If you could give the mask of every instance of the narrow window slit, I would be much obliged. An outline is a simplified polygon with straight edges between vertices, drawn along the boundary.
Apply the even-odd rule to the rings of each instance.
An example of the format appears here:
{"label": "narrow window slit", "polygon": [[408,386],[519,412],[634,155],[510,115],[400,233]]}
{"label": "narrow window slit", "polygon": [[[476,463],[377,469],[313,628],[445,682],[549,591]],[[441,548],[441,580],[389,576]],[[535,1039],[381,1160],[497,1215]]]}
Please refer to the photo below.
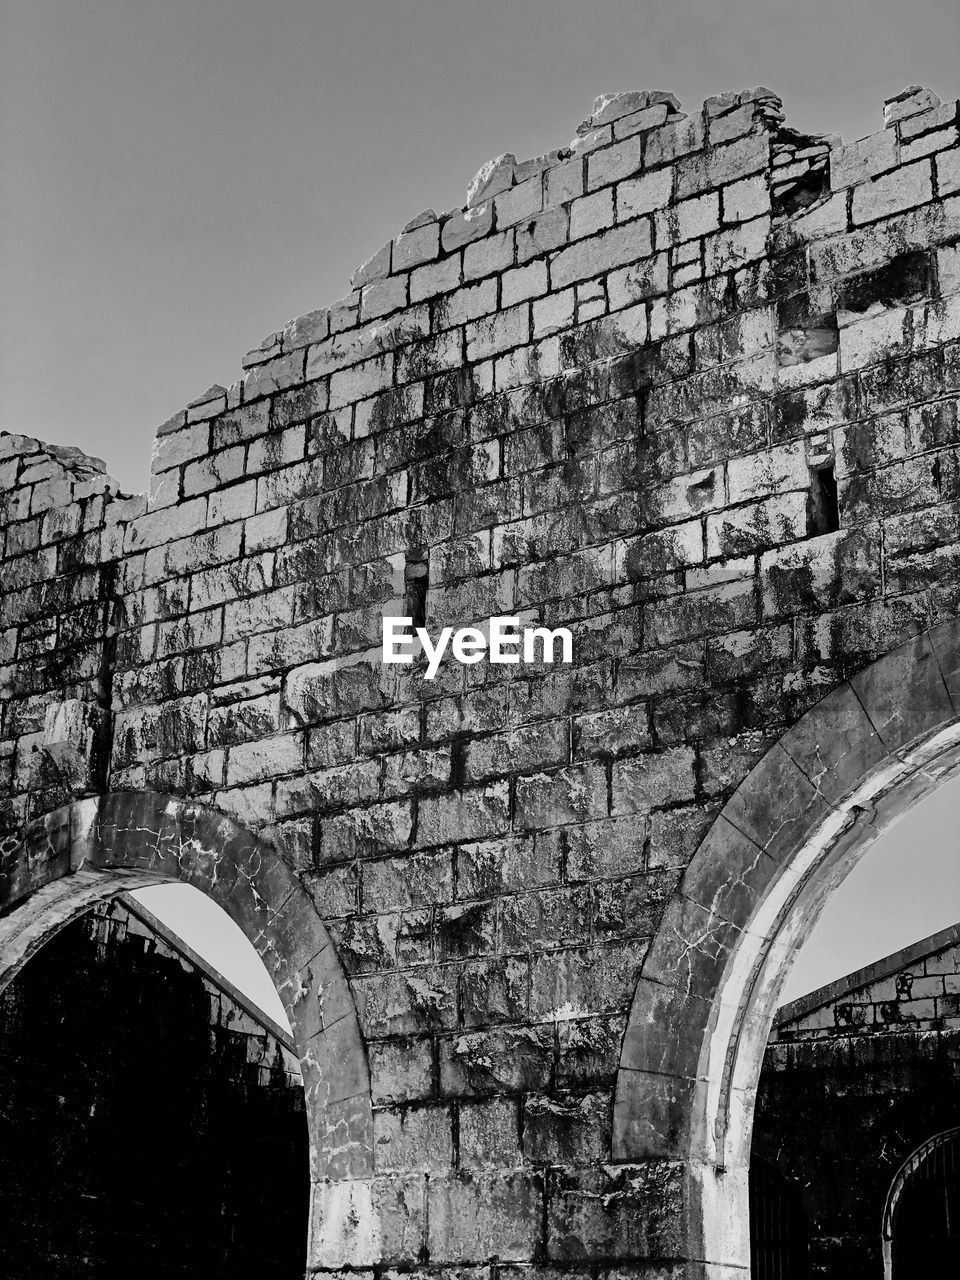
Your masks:
{"label": "narrow window slit", "polygon": [[808,536],[813,537],[840,530],[840,517],[837,485],[834,464],[828,463],[811,470],[811,487],[808,505]]}
{"label": "narrow window slit", "polygon": [[426,551],[411,550],[406,557],[404,576],[405,598],[405,615],[411,618],[413,629],[426,626],[427,600],[429,585],[429,561]]}

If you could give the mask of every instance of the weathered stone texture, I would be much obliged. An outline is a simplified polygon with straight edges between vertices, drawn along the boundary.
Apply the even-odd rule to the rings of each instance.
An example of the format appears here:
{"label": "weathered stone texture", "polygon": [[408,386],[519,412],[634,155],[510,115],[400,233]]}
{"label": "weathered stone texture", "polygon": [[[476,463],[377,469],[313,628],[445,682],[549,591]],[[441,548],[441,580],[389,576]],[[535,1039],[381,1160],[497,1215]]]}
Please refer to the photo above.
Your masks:
{"label": "weathered stone texture", "polygon": [[[248,356],[244,381],[212,391],[160,430],[148,509],[102,491],[36,442],[4,438],[3,788],[9,832],[77,792],[42,749],[47,706],[75,698],[113,715],[109,787],[197,797],[272,841],[321,904],[357,1002],[378,1110],[374,1202],[394,1206],[377,1244],[357,1244],[352,1265],[511,1262],[664,1263],[680,1258],[680,1198],[672,1165],[612,1167],[608,1149],[620,1036],[647,944],[711,820],[774,739],[848,675],[960,607],[960,299],[957,104],[899,111],[880,137],[846,147],[787,128],[773,93],[723,94],[686,119],[668,94],[604,103],[570,149],[525,167],[506,157],[482,174],[468,209],[417,219],[357,273],[347,299],[289,324]],[[381,617],[404,611],[407,562],[427,563],[426,625],[469,625],[503,612],[574,631],[575,668],[445,664],[432,682],[416,667],[380,665]],[[316,1219],[316,1265],[342,1265],[342,1247]]]}

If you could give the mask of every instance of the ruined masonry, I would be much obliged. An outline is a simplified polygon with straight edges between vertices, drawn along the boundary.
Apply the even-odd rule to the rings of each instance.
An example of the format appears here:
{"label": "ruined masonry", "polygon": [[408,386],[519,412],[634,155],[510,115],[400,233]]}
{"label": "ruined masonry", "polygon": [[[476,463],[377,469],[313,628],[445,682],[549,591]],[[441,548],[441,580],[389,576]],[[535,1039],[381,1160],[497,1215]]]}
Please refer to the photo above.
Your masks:
{"label": "ruined masonry", "polygon": [[[527,162],[504,155],[479,171],[463,210],[418,216],[356,272],[347,298],[293,321],[246,356],[240,382],[210,389],[158,430],[149,498],[122,495],[96,459],[19,435],[0,436],[2,731],[0,735],[0,985],[56,923],[120,889],[177,878],[204,888],[243,926],[275,978],[299,1051],[311,1140],[310,1273],[407,1271],[449,1277],[736,1277],[745,1267],[746,1173],[712,1146],[741,1091],[712,1093],[719,1032],[756,997],[734,958],[774,939],[774,899],[823,824],[881,820],[846,798],[881,773],[913,798],[940,776],[915,744],[942,741],[960,717],[960,157],[958,105],[914,87],[885,104],[883,131],[853,144],[792,129],[768,89],[721,94],[686,116],[672,94],[644,91],[601,97],[570,147]],[[443,665],[437,678],[380,663],[381,617],[416,608],[432,631],[504,615],[573,630],[574,666]],[[774,1006],[757,1021],[756,1073],[744,1087],[747,1149],[753,1092]]]}

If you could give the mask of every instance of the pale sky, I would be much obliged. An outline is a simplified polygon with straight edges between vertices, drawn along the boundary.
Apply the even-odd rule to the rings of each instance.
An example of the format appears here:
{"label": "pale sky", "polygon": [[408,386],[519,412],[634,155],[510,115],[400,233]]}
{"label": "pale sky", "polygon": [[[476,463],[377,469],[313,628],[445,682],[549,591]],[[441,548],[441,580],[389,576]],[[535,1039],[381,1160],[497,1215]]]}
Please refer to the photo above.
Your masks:
{"label": "pale sky", "polygon": [[[347,293],[350,272],[421,209],[459,207],[473,173],[504,150],[525,158],[566,144],[600,92],[637,88],[673,90],[693,112],[710,93],[763,84],[782,94],[791,126],[853,139],[882,128],[882,100],[911,83],[926,84],[946,99],[960,95],[960,4],[947,0],[590,0],[220,0],[0,0],[0,427],[98,454],[128,490],[144,489],[155,427],[215,381],[228,384],[240,375],[240,356],[283,322]],[[958,918],[955,845],[935,841],[920,827],[896,857],[940,859],[936,887],[947,877],[953,898],[935,891],[915,909],[889,877],[869,914],[853,903],[840,934],[856,931],[866,950],[854,958],[824,931],[813,986]],[[199,952],[218,929],[180,903],[181,931]],[[254,991],[228,958],[238,950],[225,942],[211,957],[238,985]],[[176,927],[154,896],[184,892],[166,887],[144,900]],[[914,932],[901,940],[897,921]]]}
{"label": "pale sky", "polygon": [[599,92],[633,88],[671,89],[691,111],[713,92],[764,84],[783,95],[790,125],[855,138],[882,128],[881,101],[912,82],[931,86],[944,98],[960,96],[960,4],[947,0],[472,0],[0,0],[0,428],[81,447],[106,459],[110,471],[128,488],[144,489],[154,428],[214,382],[228,384],[239,376],[241,354],[289,319],[344,295],[351,271],[422,209],[460,206],[474,171],[499,152],[531,156],[568,143]]}
{"label": "pale sky", "polygon": [[868,849],[827,902],[816,926],[802,949],[780,1000],[783,1004],[960,921],[960,777],[941,786],[903,816]]}

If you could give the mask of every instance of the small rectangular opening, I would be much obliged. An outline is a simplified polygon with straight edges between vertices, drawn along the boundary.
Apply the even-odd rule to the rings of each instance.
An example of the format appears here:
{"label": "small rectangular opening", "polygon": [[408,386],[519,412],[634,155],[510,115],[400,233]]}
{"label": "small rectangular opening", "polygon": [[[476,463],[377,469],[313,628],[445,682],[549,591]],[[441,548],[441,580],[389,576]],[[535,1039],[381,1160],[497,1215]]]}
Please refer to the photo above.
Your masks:
{"label": "small rectangular opening", "polygon": [[780,300],[777,310],[777,349],[778,363],[782,366],[789,366],[808,362],[823,356],[835,353],[839,348],[839,329],[836,311],[815,313],[811,309],[811,302],[808,293],[799,293]]}
{"label": "small rectangular opening", "polygon": [[811,470],[811,487],[808,505],[808,536],[812,537],[840,530],[840,518],[837,483],[833,463],[828,463]]}
{"label": "small rectangular opening", "polygon": [[426,626],[427,598],[429,583],[429,561],[426,551],[416,550],[408,552],[405,564],[404,577],[405,599],[405,615],[411,617],[413,629]]}

